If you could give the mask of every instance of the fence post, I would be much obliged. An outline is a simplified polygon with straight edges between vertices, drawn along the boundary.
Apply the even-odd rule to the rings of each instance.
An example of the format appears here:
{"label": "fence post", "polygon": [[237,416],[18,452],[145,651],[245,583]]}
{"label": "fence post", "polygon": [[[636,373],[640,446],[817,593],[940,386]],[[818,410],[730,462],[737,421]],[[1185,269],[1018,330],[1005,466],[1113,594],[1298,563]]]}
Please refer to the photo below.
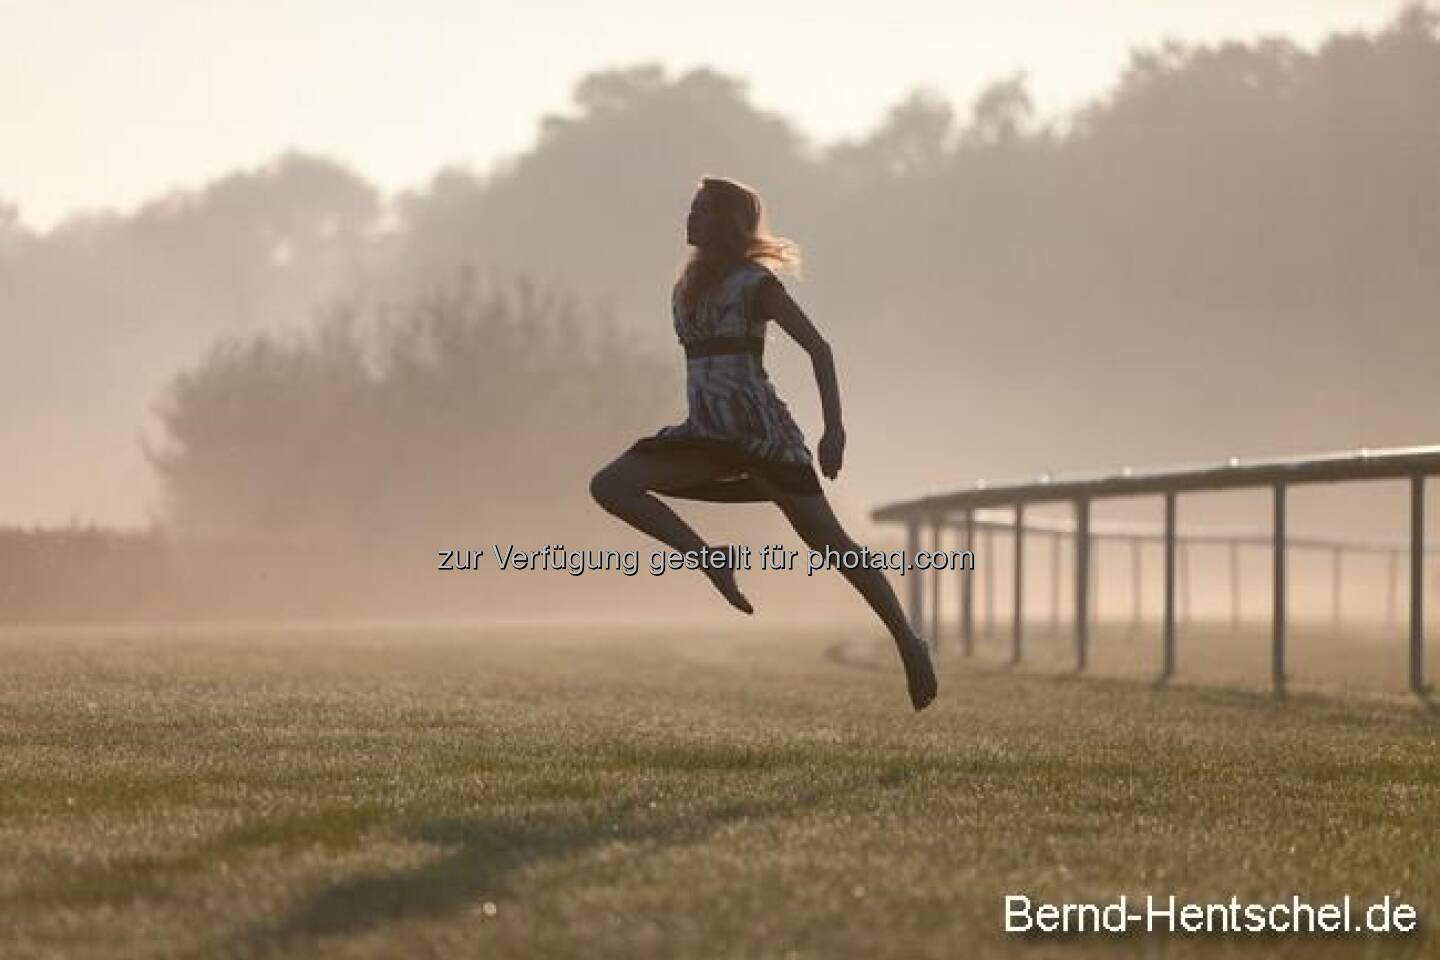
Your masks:
{"label": "fence post", "polygon": [[1057,530],[1051,534],[1051,633],[1058,635],[1059,630],[1061,579],[1061,561],[1060,556],[1062,534]]}
{"label": "fence post", "polygon": [[985,633],[987,638],[993,636],[994,630],[994,594],[995,568],[993,562],[994,548],[994,535],[993,528],[987,524],[983,530],[983,537],[987,561],[984,565],[984,609]]}
{"label": "fence post", "polygon": [[1143,618],[1142,595],[1142,542],[1139,536],[1130,537],[1131,551],[1132,597],[1132,630],[1138,630]]}
{"label": "fence post", "polygon": [[[973,655],[973,568],[968,571],[962,569],[961,604],[962,637],[964,648],[964,653],[967,657]],[[965,551],[973,552],[975,544],[974,508],[965,511]]]}
{"label": "fence post", "polygon": [[1391,550],[1386,552],[1388,556],[1387,577],[1387,625],[1394,626],[1397,620],[1397,602],[1399,551]]}
{"label": "fence post", "polygon": [[1017,502],[1014,509],[1014,562],[1013,573],[1014,577],[1013,590],[1012,663],[1020,663],[1022,655],[1023,599],[1023,585],[1024,503]]}
{"label": "fence post", "polygon": [[1239,545],[1237,540],[1233,539],[1228,541],[1229,564],[1231,627],[1232,632],[1238,631],[1240,620],[1240,592],[1239,561]]}
{"label": "fence post", "polygon": [[1424,694],[1423,658],[1424,626],[1423,615],[1424,567],[1424,475],[1416,475],[1411,477],[1411,521],[1410,648],[1410,686],[1413,693]]}
{"label": "fence post", "polygon": [[[932,567],[931,582],[931,612],[930,645],[932,652],[939,652],[941,637],[941,571]],[[931,536],[932,564],[934,555],[939,554],[942,548],[942,518],[938,514],[931,517]]]}
{"label": "fence post", "polygon": [[1172,675],[1174,667],[1176,587],[1176,492],[1167,490],[1164,495],[1164,622],[1162,634],[1162,666],[1161,679],[1166,680]]}
{"label": "fence post", "polygon": [[1075,619],[1076,670],[1083,671],[1086,666],[1088,650],[1090,531],[1090,500],[1081,498],[1075,502],[1076,525],[1075,534]]}
{"label": "fence post", "polygon": [[[908,616],[911,626],[917,633],[923,631],[923,577],[917,572],[911,571],[916,574],[911,578],[908,596]],[[913,558],[920,548],[919,517],[912,517],[906,521],[906,543],[907,561]]]}
{"label": "fence post", "polygon": [[1273,576],[1272,655],[1272,679],[1276,694],[1284,694],[1285,683],[1286,581],[1286,490],[1284,482],[1277,482],[1273,489],[1273,540],[1272,547],[1274,570]]}
{"label": "fence post", "polygon": [[1332,624],[1335,629],[1339,629],[1342,619],[1342,547],[1337,544],[1331,547],[1332,579]]}

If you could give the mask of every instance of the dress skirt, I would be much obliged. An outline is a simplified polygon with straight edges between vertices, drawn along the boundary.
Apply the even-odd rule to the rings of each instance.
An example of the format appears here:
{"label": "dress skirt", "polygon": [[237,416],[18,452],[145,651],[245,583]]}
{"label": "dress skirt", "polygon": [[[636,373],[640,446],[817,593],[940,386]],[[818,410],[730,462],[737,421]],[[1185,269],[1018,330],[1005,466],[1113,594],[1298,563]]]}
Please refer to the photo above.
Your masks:
{"label": "dress skirt", "polygon": [[686,396],[689,415],[683,423],[662,427],[658,432],[635,442],[629,450],[650,455],[684,454],[691,457],[697,452],[711,459],[717,469],[713,477],[687,485],[656,489],[657,493],[680,498],[717,502],[752,502],[774,500],[770,487],[792,494],[818,494],[822,492],[810,452],[784,401],[779,398],[758,356],[742,353],[692,357],[686,359]]}

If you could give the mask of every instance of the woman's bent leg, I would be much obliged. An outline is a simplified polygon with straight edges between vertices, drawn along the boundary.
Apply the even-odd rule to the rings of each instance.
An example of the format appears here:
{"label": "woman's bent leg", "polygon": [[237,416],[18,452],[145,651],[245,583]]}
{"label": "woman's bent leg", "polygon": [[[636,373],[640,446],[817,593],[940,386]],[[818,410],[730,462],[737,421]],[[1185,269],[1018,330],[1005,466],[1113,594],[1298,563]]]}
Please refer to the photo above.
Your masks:
{"label": "woman's bent leg", "polygon": [[[912,703],[917,711],[933,700],[938,688],[927,644],[912,628],[897,597],[882,570],[861,565],[851,569],[841,565],[841,572],[885,624],[896,643],[905,667]],[[864,550],[844,530],[823,494],[797,495],[776,491],[776,501],[794,528],[811,549],[821,551],[830,548],[839,552]]]}
{"label": "woman's bent leg", "polygon": [[[705,481],[722,475],[727,469],[702,453],[676,450],[658,454],[628,451],[597,472],[591,479],[590,492],[600,506],[623,521],[681,552],[704,550],[707,545],[695,530],[651,492]],[[702,571],[733,606],[747,613],[753,613],[753,607],[735,583],[734,571],[726,569],[707,569]]]}

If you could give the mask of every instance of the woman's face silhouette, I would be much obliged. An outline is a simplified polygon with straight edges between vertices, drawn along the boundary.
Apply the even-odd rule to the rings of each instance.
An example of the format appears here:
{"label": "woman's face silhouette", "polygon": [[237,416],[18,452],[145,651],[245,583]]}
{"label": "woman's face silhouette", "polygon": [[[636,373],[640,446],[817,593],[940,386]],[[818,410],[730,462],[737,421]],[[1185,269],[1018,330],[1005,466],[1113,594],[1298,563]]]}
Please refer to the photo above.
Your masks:
{"label": "woman's face silhouette", "polygon": [[717,220],[716,199],[713,194],[702,187],[696,193],[692,202],[686,225],[686,242],[695,246],[703,246],[714,241],[716,234],[716,226]]}

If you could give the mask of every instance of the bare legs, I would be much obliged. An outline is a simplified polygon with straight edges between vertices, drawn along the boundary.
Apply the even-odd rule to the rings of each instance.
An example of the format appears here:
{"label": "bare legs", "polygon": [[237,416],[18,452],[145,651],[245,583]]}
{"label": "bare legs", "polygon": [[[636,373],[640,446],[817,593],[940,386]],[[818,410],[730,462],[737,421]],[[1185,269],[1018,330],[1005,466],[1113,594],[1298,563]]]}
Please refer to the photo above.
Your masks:
{"label": "bare legs", "polygon": [[[708,545],[682,518],[650,492],[715,478],[724,469],[702,454],[669,453],[659,457],[629,451],[595,474],[590,485],[591,494],[604,509],[631,525],[682,552],[705,549]],[[883,571],[864,567],[849,569],[841,568],[841,572],[872,608],[892,635],[904,665],[910,697],[915,710],[924,709],[936,696],[937,682],[926,643],[912,630],[901,605]],[[858,551],[864,549],[845,532],[823,494],[797,495],[771,488],[766,488],[798,534],[814,550]],[[733,570],[703,570],[726,599],[743,612],[752,613],[754,609],[736,585]],[[758,484],[765,485],[763,478],[753,477]]]}
{"label": "bare legs", "polygon": [[[912,629],[900,603],[882,570],[863,566],[850,569],[841,566],[841,572],[880,618],[892,635],[905,667],[910,696],[915,709],[920,710],[935,698],[938,686],[926,643]],[[795,495],[776,492],[776,501],[796,531],[812,550],[822,551],[829,547],[839,552],[863,550],[843,528],[823,494]]]}
{"label": "bare legs", "polygon": [[[663,456],[652,456],[628,451],[596,473],[590,483],[591,494],[604,509],[638,529],[682,552],[703,550],[708,546],[696,532],[667,505],[649,492],[715,478],[724,469],[702,454],[668,453]],[[753,612],[753,607],[736,584],[733,569],[708,569],[704,571],[716,588],[732,605],[748,614]]]}

